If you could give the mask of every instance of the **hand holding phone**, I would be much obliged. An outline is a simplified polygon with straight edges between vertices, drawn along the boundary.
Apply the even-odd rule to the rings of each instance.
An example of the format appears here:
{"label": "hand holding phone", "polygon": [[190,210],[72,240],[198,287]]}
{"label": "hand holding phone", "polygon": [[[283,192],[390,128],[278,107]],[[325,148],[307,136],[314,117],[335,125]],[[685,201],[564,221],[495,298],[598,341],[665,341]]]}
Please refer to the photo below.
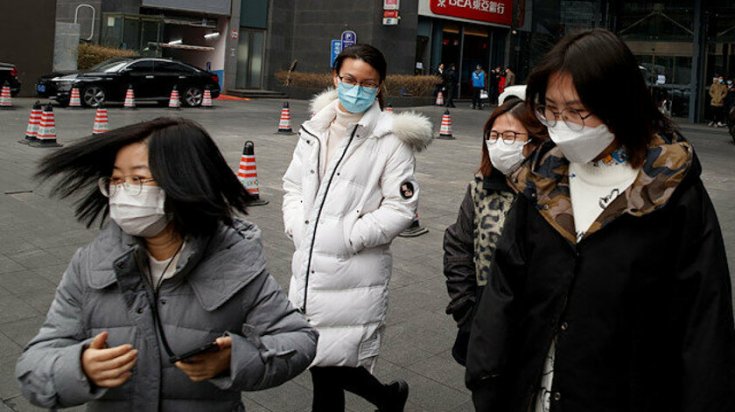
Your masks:
{"label": "hand holding phone", "polygon": [[170,357],[170,363],[174,364],[179,361],[186,362],[190,358],[194,356],[199,355],[204,353],[215,352],[220,350],[218,343],[214,341],[180,355]]}
{"label": "hand holding phone", "polygon": [[175,361],[175,366],[184,373],[194,382],[199,382],[207,380],[227,372],[230,368],[232,349],[232,338],[229,336],[224,336],[216,339],[216,348],[205,349],[212,344],[205,345],[195,351],[190,352],[195,353],[185,358],[188,353],[177,357],[187,359]]}

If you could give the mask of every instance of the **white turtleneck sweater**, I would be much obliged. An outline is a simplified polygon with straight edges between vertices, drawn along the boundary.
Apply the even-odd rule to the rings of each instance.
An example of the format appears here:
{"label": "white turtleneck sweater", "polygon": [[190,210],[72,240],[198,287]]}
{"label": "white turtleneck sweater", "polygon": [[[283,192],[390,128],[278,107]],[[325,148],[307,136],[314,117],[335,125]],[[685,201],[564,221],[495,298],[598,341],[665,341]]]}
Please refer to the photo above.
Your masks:
{"label": "white turtleneck sweater", "polygon": [[352,130],[354,126],[362,117],[364,113],[352,113],[342,110],[339,105],[339,100],[334,102],[336,116],[328,129],[327,138],[325,146],[326,150],[322,150],[322,160],[320,170],[320,178],[323,178],[327,168],[327,164],[331,161],[337,150],[336,150]]}

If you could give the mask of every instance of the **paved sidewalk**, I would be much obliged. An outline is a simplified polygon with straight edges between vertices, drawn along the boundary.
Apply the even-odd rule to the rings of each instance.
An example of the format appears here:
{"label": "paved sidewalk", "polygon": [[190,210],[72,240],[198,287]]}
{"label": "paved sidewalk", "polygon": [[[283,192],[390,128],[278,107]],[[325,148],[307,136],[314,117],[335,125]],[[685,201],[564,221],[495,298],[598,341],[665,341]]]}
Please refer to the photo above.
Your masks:
{"label": "paved sidewalk", "polygon": [[[428,234],[412,239],[399,238],[393,243],[394,265],[386,341],[375,374],[384,381],[400,378],[407,379],[411,388],[407,411],[472,411],[470,396],[464,386],[463,369],[452,360],[450,353],[456,330],[454,323],[444,312],[447,300],[442,271],[442,238],[445,227],[454,221],[467,184],[479,163],[482,127],[490,112],[470,110],[465,104],[452,111],[456,140],[438,140],[417,157],[417,177],[422,189],[420,208],[421,223],[430,229]],[[0,276],[0,412],[37,410],[21,397],[14,378],[15,362],[23,347],[40,327],[57,284],[74,251],[93,238],[95,230],[85,228],[74,220],[70,201],[50,200],[47,195],[53,184],[39,185],[31,179],[36,162],[51,149],[32,148],[15,142],[23,137],[32,99],[15,99],[17,110],[0,112]],[[283,233],[281,217],[281,177],[289,162],[297,137],[275,134],[282,102],[273,100],[217,101],[214,110],[186,109],[176,112],[154,107],[128,112],[112,107],[109,112],[111,128],[164,115],[181,115],[198,121],[210,132],[233,169],[237,168],[244,140],[252,140],[255,144],[261,195],[269,205],[251,208],[250,219],[261,227],[272,274],[284,288],[288,287],[292,244]],[[732,268],[735,255],[735,174],[732,169],[735,147],[725,131],[687,127],[685,132],[693,141],[704,166],[703,178],[716,207],[724,232]],[[309,411],[311,398],[309,375],[303,375],[277,388],[255,393],[245,393],[243,398],[249,412]],[[91,132],[95,111],[56,109],[56,126],[60,143],[67,144]],[[307,101],[290,101],[295,130],[307,117]],[[374,411],[368,403],[350,395],[347,404],[350,411]],[[423,107],[417,109],[429,116],[438,130],[443,108]]]}

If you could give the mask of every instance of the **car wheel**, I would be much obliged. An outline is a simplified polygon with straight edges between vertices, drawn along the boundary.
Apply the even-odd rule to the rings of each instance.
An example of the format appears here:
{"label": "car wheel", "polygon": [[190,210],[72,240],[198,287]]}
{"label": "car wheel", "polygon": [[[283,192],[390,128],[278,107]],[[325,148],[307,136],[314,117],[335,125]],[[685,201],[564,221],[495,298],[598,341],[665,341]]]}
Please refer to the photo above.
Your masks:
{"label": "car wheel", "polygon": [[106,101],[106,95],[104,89],[98,86],[89,86],[84,89],[82,96],[82,101],[86,106],[93,107],[98,107]]}
{"label": "car wheel", "polygon": [[192,107],[196,107],[201,105],[203,98],[203,93],[201,88],[195,86],[191,86],[186,89],[183,97],[183,101],[187,106]]}

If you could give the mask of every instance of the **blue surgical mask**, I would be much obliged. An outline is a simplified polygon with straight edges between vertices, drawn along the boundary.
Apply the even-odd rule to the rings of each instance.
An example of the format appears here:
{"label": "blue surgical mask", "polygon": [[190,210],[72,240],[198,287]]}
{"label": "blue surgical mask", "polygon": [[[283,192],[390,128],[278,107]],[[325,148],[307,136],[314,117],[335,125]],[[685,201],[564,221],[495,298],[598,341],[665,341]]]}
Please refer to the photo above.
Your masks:
{"label": "blue surgical mask", "polygon": [[368,88],[355,85],[353,86],[340,82],[338,84],[338,93],[339,101],[346,110],[351,113],[362,113],[369,109],[373,104],[377,95],[378,89],[376,88]]}

